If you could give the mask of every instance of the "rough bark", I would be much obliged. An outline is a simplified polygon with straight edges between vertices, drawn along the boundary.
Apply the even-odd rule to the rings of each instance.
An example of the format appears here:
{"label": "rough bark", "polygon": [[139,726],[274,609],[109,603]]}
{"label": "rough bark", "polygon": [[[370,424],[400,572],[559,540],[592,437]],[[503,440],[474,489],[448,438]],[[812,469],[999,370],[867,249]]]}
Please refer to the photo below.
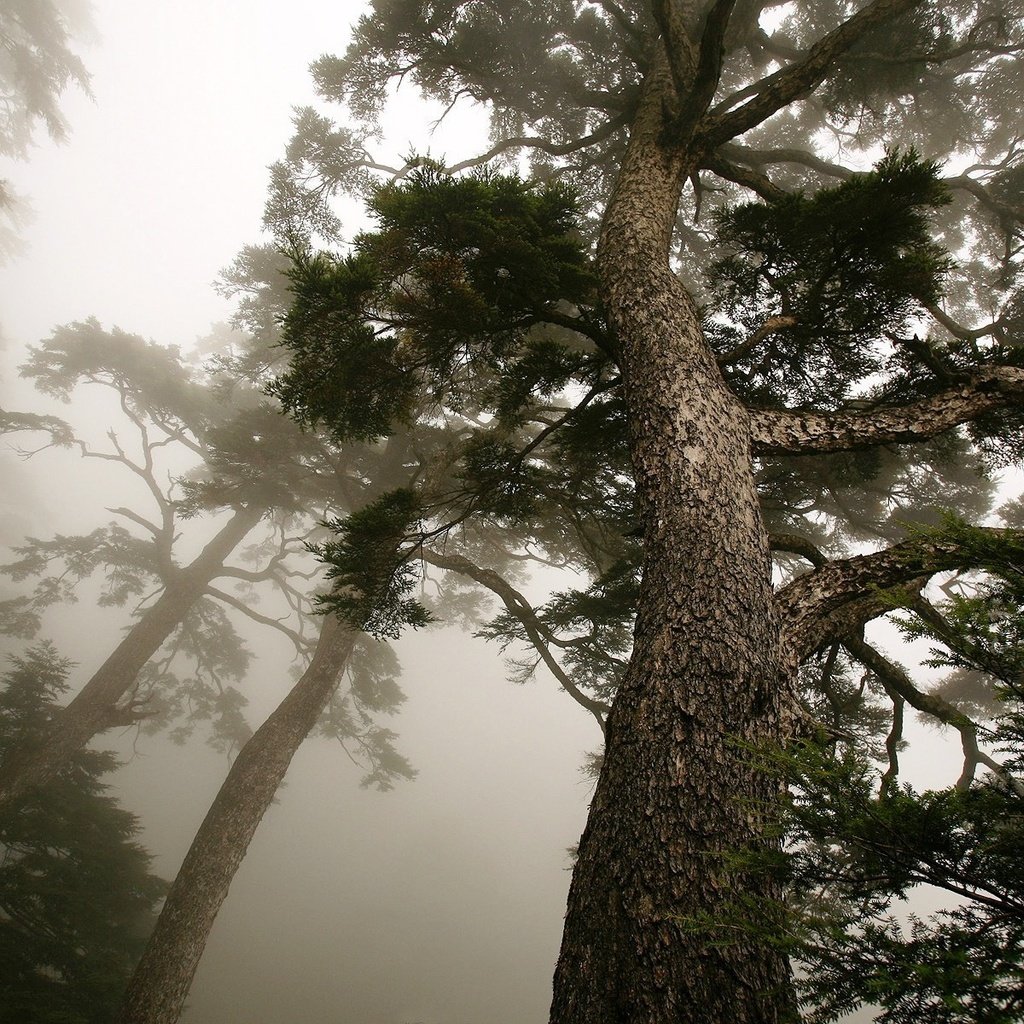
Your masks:
{"label": "rough bark", "polygon": [[262,518],[263,509],[245,508],[236,511],[192,563],[178,570],[167,581],[162,595],[139,619],[79,693],[57,717],[43,740],[13,751],[0,768],[0,807],[6,806],[31,788],[44,783],[53,776],[74,752],[82,748],[95,735],[113,726],[130,724],[141,716],[141,710],[121,703],[132,687],[141,669],[180,623],[222,568],[225,559]]}
{"label": "rough bark", "polygon": [[1024,398],[1024,370],[1013,367],[998,367],[983,372],[957,386],[911,404],[850,413],[819,413],[811,411],[789,411],[757,410],[751,412],[751,426],[754,449],[759,454],[800,454],[833,452],[883,444],[924,440],[994,409],[1019,406]]}
{"label": "rough bark", "polygon": [[172,1024],[177,1021],[215,919],[256,830],[283,779],[294,755],[334,693],[358,632],[332,618],[325,618],[313,660],[285,699],[242,748],[196,836],[175,879],[148,944],[130,982],[117,1021],[121,1024]]}
{"label": "rough bark", "polygon": [[693,166],[660,144],[670,75],[664,66],[652,71],[604,224],[599,251],[604,297],[622,352],[634,471],[644,533],[644,569],[631,662],[608,720],[605,760],[573,876],[551,1012],[552,1024],[655,1024],[659,1022],[774,1022],[790,1018],[793,1007],[787,962],[770,944],[725,919],[744,912],[736,897],[778,898],[770,882],[738,867],[735,856],[764,844],[763,823],[778,797],[778,783],[752,765],[744,745],[779,742],[787,729],[789,688],[780,684],[780,635],[770,576],[770,559],[752,474],[748,416],[722,380],[692,301],[669,267],[667,251],[682,182]]}
{"label": "rough bark", "polygon": [[[975,551],[966,551],[954,540],[914,538],[873,553],[830,562],[795,579],[778,592],[777,600],[783,622],[784,646],[799,661],[827,643],[842,640],[863,623],[901,605],[898,588],[916,593],[932,574],[946,570],[973,568],[983,564],[983,557]],[[993,528],[975,530],[990,534],[993,538],[1019,541],[1021,531]]]}

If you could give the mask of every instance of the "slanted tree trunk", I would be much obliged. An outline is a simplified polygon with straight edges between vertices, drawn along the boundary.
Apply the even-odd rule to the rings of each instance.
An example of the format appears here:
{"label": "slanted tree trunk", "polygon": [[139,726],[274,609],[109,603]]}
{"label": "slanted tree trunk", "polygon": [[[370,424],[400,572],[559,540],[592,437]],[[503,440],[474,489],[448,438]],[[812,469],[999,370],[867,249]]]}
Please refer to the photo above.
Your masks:
{"label": "slanted tree trunk", "polygon": [[664,110],[672,89],[667,68],[655,66],[647,82],[620,175],[606,215],[598,251],[604,299],[621,346],[635,477],[644,534],[644,561],[632,659],[608,719],[605,758],[573,876],[551,1012],[552,1024],[743,1024],[790,1020],[794,1005],[787,961],[771,944],[732,926],[742,898],[778,896],[769,882],[736,866],[734,855],[764,845],[764,819],[779,797],[778,783],[751,763],[748,746],[776,742],[785,734],[787,685],[781,669],[779,621],[771,584],[769,551],[752,473],[748,412],[726,388],[704,337],[695,305],[669,266],[668,249],[682,183],[693,168],[687,155],[663,144]]}
{"label": "slanted tree trunk", "polygon": [[117,647],[68,706],[59,713],[42,740],[14,750],[0,767],[0,807],[6,806],[30,788],[42,784],[52,777],[75,751],[79,750],[97,734],[113,726],[129,724],[139,718],[138,710],[121,706],[119,702],[131,689],[141,669],[182,621],[209,584],[223,568],[225,559],[262,518],[265,509],[249,507],[237,510],[191,564],[178,570],[168,580],[162,594],[131,628]]}
{"label": "slanted tree trunk", "polygon": [[175,879],[148,944],[130,982],[119,1014],[117,1024],[172,1024],[177,1021],[215,919],[254,834],[283,779],[293,756],[332,696],[352,650],[357,632],[332,617],[325,618],[312,662],[284,700],[242,748],[196,836]]}

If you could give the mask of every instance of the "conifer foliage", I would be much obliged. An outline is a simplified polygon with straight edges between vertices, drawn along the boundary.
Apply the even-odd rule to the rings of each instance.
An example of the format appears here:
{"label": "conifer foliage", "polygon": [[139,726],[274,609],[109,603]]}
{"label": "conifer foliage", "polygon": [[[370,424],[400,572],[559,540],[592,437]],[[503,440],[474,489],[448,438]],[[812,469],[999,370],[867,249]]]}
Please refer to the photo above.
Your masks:
{"label": "conifer foliage", "polygon": [[[106,793],[103,778],[118,765],[113,754],[83,749],[49,782],[0,814],[0,1017],[7,1024],[105,1024],[112,1019],[123,990],[153,924],[166,884],[150,871],[150,855],[138,842],[139,821]],[[30,733],[42,731],[58,708],[70,665],[46,642],[11,660],[0,689],[0,752]]]}

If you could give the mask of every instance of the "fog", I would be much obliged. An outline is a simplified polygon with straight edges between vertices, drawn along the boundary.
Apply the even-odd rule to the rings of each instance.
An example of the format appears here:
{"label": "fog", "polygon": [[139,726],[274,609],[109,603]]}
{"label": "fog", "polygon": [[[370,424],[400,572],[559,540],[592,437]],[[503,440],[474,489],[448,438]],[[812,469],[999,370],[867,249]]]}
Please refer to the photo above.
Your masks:
{"label": "fog", "polygon": [[[542,672],[526,687],[508,684],[500,652],[456,628],[435,627],[399,643],[407,702],[388,724],[419,775],[386,794],[359,788],[361,774],[337,744],[313,737],[303,745],[234,882],[211,937],[182,1018],[192,1024],[479,1022],[518,1024],[545,1018],[569,875],[567,849],[579,837],[591,788],[578,768],[599,739],[597,727]],[[63,147],[41,138],[26,163],[9,163],[2,172],[35,208],[24,255],[3,270],[4,405],[85,418],[97,438],[116,421],[111,404],[56,408],[15,378],[26,349],[64,323],[91,317],[167,345],[189,346],[232,311],[211,285],[243,244],[258,239],[269,163],[279,157],[290,130],[291,107],[312,99],[306,66],[325,49],[343,49],[357,4],[236,2],[159,5],[103,0],[93,10],[99,39],[80,50],[91,75],[94,100],[70,90],[61,102],[73,134]],[[171,879],[228,768],[226,757],[205,746],[201,732],[184,746],[130,731],[104,734],[96,746],[116,749],[128,762],[111,780],[124,805],[141,817],[157,873]],[[73,451],[45,450],[27,461],[11,442],[0,453],[3,480],[3,540],[93,529],[109,520],[108,507],[130,504],[136,494],[123,474],[82,460]],[[87,594],[77,605],[50,613],[42,632],[78,664],[71,684],[86,680],[118,638],[125,613],[95,608]],[[244,683],[253,727],[274,707],[290,685],[291,646],[240,624],[257,655]],[[395,118],[398,150],[421,131],[422,115]]]}
{"label": "fog", "polygon": [[[580,770],[602,739],[593,718],[571,701],[542,666],[525,686],[512,684],[500,649],[442,621],[396,642],[406,703],[384,722],[418,774],[385,793],[359,786],[363,771],[338,744],[313,736],[303,744],[232,885],[206,948],[182,1019],[189,1024],[526,1024],[546,1019],[568,885],[570,856],[585,820],[593,783]],[[72,134],[64,146],[40,137],[28,160],[7,163],[0,172],[33,205],[33,220],[21,231],[27,251],[2,269],[0,407],[66,416],[99,446],[120,415],[107,397],[80,397],[66,409],[36,393],[16,374],[29,349],[60,325],[88,318],[187,351],[232,314],[233,304],[213,284],[244,244],[258,241],[270,163],[280,157],[291,130],[292,107],[314,100],[307,67],[321,52],[341,52],[362,5],[318,0],[182,0],[175,5],[99,0],[93,4],[97,37],[79,48],[92,77],[92,98],[72,89],[61,100]],[[202,726],[184,745],[133,728],[105,733],[95,747],[116,750],[126,763],[109,781],[124,806],[139,816],[157,874],[172,880],[228,769],[229,757],[206,743]],[[145,500],[144,488],[116,467],[83,460],[74,449],[43,449],[29,457],[19,441],[0,448],[0,542],[16,546],[25,535],[86,532],[110,521],[109,509]],[[78,604],[50,609],[41,632],[76,663],[71,687],[86,681],[118,640],[127,618],[124,609],[100,607],[96,584],[86,584]],[[232,616],[254,656],[242,684],[254,728],[288,692],[295,655],[288,639]],[[479,150],[480,124],[453,116],[433,136],[425,128],[436,114],[402,94],[385,126],[386,147],[393,155],[425,150],[457,156]],[[911,771],[932,770],[946,748],[930,739],[909,753]],[[217,524],[201,520],[183,525],[182,551],[195,555]],[[354,206],[342,230],[349,237],[361,226]],[[10,640],[4,649],[17,654],[25,644]],[[939,780],[955,773],[954,754]]]}

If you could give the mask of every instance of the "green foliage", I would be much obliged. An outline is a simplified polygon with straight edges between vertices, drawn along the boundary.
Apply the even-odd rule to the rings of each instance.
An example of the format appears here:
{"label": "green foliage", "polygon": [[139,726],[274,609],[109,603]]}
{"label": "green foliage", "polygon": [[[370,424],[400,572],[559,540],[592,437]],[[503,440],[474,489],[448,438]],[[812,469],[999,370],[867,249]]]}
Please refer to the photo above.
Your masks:
{"label": "green foliage", "polygon": [[[115,1013],[124,987],[155,920],[155,909],[166,885],[149,872],[150,856],[136,841],[139,821],[105,793],[101,778],[117,766],[112,754],[83,750],[76,753],[56,778],[0,815],[0,1021],[9,1024],[108,1024]],[[12,662],[0,691],[0,756],[20,740],[40,733],[55,712],[70,664],[48,644],[40,644]]]}
{"label": "green foliage", "polygon": [[[908,787],[877,796],[877,775],[862,754],[808,745],[788,761],[794,794],[786,824],[791,845],[788,859],[791,887],[789,949],[804,965],[801,982],[811,1021],[832,1021],[866,1003],[881,1005],[880,1024],[921,1022],[1006,1024],[1018,1020],[1024,992],[1024,874],[1019,856],[1024,808],[1019,789],[994,778],[963,792],[954,789],[918,794]],[[923,918],[912,916],[903,924],[889,911],[893,900],[904,900],[913,887],[922,883],[943,890],[960,905]],[[1021,745],[1020,724],[1006,718],[998,731],[1001,740]]]}
{"label": "green foliage", "polygon": [[573,199],[563,187],[530,185],[513,176],[482,174],[455,178],[423,163],[404,181],[378,188],[370,205],[380,230],[359,236],[349,257],[297,254],[290,274],[295,298],[285,322],[284,341],[292,351],[291,369],[270,388],[288,411],[306,425],[324,424],[340,439],[364,439],[388,434],[396,422],[408,419],[423,401],[452,406],[489,404],[507,417],[514,413],[510,387],[488,390],[503,361],[516,360],[520,374],[551,389],[572,374],[581,361],[551,339],[542,347],[528,335],[545,310],[561,304],[582,305],[592,299],[593,279],[575,230]]}
{"label": "green foliage", "polygon": [[204,433],[204,460],[177,483],[183,493],[178,513],[184,518],[206,510],[254,505],[262,508],[293,512],[304,511],[312,495],[318,491],[316,476],[322,465],[322,447],[314,437],[303,434],[295,423],[282,416],[279,407],[264,400],[249,406],[252,396],[231,391],[223,397],[236,406],[221,422],[211,425]]}
{"label": "green foliage", "polygon": [[332,592],[316,598],[322,610],[337,615],[345,621],[379,639],[398,637],[405,626],[419,628],[432,621],[426,609],[409,595],[416,583],[417,571],[408,562],[413,553],[403,549],[411,541],[417,541],[420,512],[417,495],[410,488],[389,491],[349,517],[329,520],[325,525],[336,534],[337,539],[308,547],[327,565],[327,578],[334,581]]}
{"label": "green foliage", "polygon": [[[586,130],[589,117],[573,98],[588,91],[605,90],[618,94],[629,92],[639,80],[640,46],[618,20],[608,17],[604,5],[557,0],[551,2],[474,4],[447,0],[376,0],[357,25],[349,51],[344,58],[322,57],[312,68],[318,91],[326,98],[346,102],[356,117],[372,124],[387,98],[389,82],[408,75],[414,83],[447,105],[464,91],[475,100],[493,103],[502,133],[518,135],[528,126],[552,138],[569,137]],[[631,1],[623,5],[626,11],[640,6]]]}
{"label": "green foliage", "polygon": [[865,376],[877,371],[881,365],[876,342],[887,332],[900,332],[910,317],[937,298],[948,257],[931,238],[926,212],[949,202],[949,194],[940,182],[937,164],[920,160],[913,151],[900,155],[893,150],[872,171],[808,196],[794,192],[770,204],[750,203],[718,213],[718,238],[729,253],[715,262],[708,273],[716,313],[724,316],[731,328],[709,323],[709,332],[718,345],[727,348],[729,339],[752,335],[769,317],[790,317],[793,323],[780,333],[769,335],[745,354],[738,367],[749,371],[741,386],[745,397],[758,402],[812,403],[835,408]]}

